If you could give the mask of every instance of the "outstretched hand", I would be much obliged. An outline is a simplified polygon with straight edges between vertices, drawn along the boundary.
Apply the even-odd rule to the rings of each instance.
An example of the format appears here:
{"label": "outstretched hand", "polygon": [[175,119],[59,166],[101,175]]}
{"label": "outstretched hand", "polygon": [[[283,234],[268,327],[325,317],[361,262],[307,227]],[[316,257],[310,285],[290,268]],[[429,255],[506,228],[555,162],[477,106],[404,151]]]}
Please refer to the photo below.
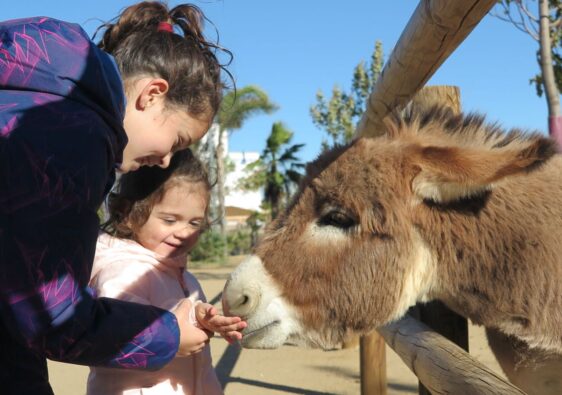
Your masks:
{"label": "outstretched hand", "polygon": [[220,334],[227,342],[232,343],[243,338],[242,337],[241,330],[247,327],[247,323],[239,317],[228,317],[218,314],[218,310],[213,306],[207,303],[198,303],[195,307],[195,312],[196,318],[200,326],[206,330]]}
{"label": "outstretched hand", "polygon": [[189,317],[192,306],[192,302],[188,299],[183,299],[172,311],[176,316],[180,332],[180,342],[177,356],[188,356],[202,351],[209,341],[213,334],[204,329],[200,329],[192,323],[190,323]]}

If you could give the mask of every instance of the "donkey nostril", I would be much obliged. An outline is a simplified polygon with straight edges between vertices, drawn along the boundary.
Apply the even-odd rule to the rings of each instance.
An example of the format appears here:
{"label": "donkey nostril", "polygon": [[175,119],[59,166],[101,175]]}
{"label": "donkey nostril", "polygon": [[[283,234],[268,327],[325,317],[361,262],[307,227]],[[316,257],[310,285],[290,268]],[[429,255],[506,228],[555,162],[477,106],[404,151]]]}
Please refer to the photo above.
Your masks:
{"label": "donkey nostril", "polygon": [[244,306],[248,305],[250,300],[249,296],[245,294],[239,296],[230,307],[231,311],[234,310],[239,310],[244,308]]}
{"label": "donkey nostril", "polygon": [[251,314],[256,307],[256,302],[259,298],[257,295],[251,296],[247,293],[233,294],[226,293],[225,297],[223,300],[223,307],[226,313],[230,315],[234,315],[244,317],[246,317]]}

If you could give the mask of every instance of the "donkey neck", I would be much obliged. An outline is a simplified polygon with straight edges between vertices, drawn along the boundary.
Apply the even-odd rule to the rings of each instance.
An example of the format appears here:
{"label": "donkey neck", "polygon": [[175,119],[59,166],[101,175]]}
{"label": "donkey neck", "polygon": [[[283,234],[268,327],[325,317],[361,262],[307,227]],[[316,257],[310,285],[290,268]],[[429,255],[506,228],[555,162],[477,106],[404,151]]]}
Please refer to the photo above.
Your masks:
{"label": "donkey neck", "polygon": [[562,159],[558,155],[541,169],[526,176],[515,177],[498,186],[487,196],[481,197],[481,201],[467,201],[464,208],[473,204],[472,209],[436,206],[430,203],[421,208],[415,221],[418,231],[436,259],[436,281],[439,285],[436,296],[460,314],[479,324],[498,328],[522,338],[534,331],[542,332],[546,338],[535,343],[557,343],[562,351],[562,292],[559,287],[562,280],[562,241],[559,237],[562,226],[562,178]]}

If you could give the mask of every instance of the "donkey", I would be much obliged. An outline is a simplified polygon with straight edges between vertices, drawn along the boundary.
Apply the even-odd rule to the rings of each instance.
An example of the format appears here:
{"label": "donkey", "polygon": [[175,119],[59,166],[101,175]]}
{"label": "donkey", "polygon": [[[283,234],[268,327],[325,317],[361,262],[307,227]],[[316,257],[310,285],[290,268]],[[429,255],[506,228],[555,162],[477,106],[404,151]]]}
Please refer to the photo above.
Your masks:
{"label": "donkey", "polygon": [[489,329],[489,342],[508,378],[529,393],[562,394],[562,155],[556,154],[555,143],[542,135],[513,130],[507,132],[478,114],[458,115],[440,107],[423,111],[414,108],[388,122],[385,136],[369,139],[361,138],[325,153],[309,165],[298,192],[289,206],[267,229],[255,252],[232,273],[224,289],[223,306],[226,313],[243,316],[248,322],[241,345],[252,348],[276,348],[287,342],[314,347],[331,348],[351,334],[364,334],[401,317],[416,303],[439,299],[459,314]]}

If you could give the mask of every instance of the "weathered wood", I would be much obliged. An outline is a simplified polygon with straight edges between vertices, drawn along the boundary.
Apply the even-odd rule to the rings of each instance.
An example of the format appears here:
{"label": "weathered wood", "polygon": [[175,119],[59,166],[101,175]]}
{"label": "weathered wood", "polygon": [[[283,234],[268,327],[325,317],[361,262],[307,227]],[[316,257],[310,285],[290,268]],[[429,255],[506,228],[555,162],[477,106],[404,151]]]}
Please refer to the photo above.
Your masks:
{"label": "weathered wood", "polygon": [[371,335],[361,337],[360,344],[360,357],[361,395],[387,395],[386,359],[386,355],[385,342],[381,335],[374,331]]}
{"label": "weathered wood", "polygon": [[[442,336],[451,341],[466,351],[468,351],[468,323],[467,319],[457,314],[449,309],[442,303],[438,301],[434,301],[426,304],[420,304],[416,306],[417,314],[416,318]],[[419,395],[431,395],[431,393],[423,384],[420,379],[419,390]]]}
{"label": "weathered wood", "polygon": [[472,357],[459,347],[435,332],[422,323],[407,315],[407,316],[396,322],[380,328],[379,331],[386,341],[432,394],[494,395],[524,395],[525,393],[504,379]]}
{"label": "weathered wood", "polygon": [[460,113],[462,109],[461,104],[460,90],[457,86],[443,85],[438,85],[436,86],[426,86],[419,90],[413,97],[410,103],[417,106],[430,107],[437,105],[446,106],[452,109],[456,113]]}
{"label": "weathered wood", "polygon": [[375,136],[383,134],[382,120],[393,110],[404,106],[412,97],[429,79],[438,68],[466,37],[493,6],[497,0],[466,0],[460,1],[438,0],[422,0],[411,17],[399,40],[385,65],[367,104],[367,108],[356,130],[356,135],[369,136]]}

